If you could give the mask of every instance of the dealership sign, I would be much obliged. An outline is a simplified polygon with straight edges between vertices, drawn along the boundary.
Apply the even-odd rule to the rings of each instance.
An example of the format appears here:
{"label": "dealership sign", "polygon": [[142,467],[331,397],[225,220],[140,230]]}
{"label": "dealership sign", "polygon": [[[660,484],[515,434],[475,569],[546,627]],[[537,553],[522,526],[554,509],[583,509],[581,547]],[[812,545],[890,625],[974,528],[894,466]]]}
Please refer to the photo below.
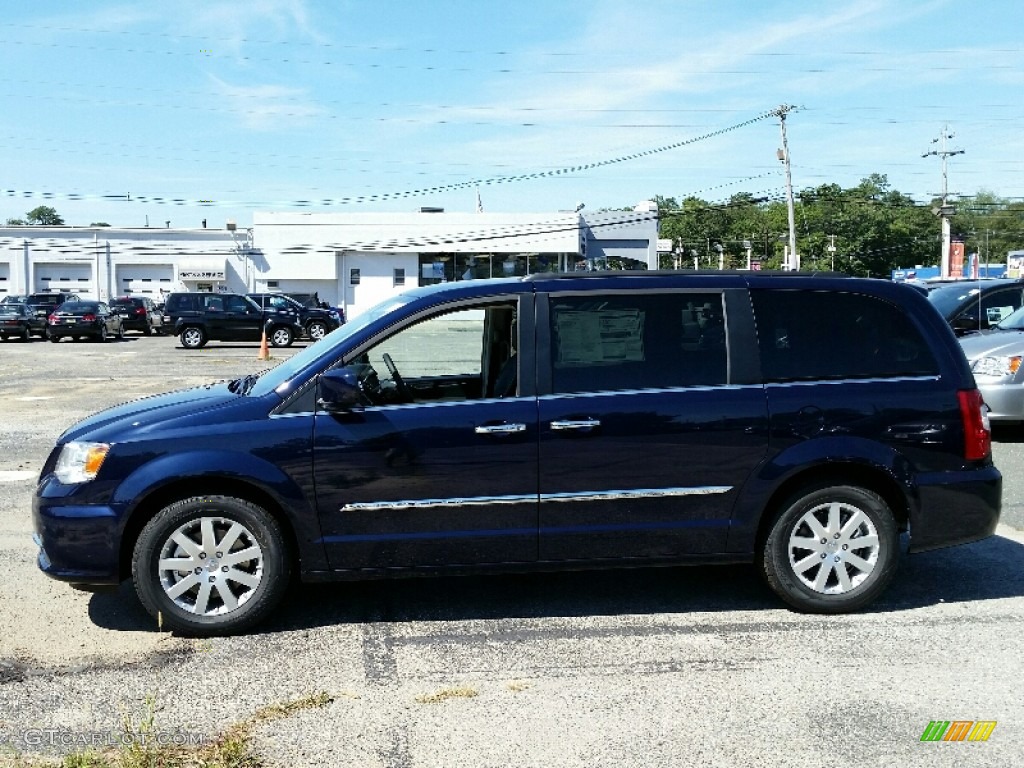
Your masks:
{"label": "dealership sign", "polygon": [[180,269],[179,274],[179,280],[199,280],[224,281],[226,278],[225,270],[211,269],[202,270],[194,269]]}

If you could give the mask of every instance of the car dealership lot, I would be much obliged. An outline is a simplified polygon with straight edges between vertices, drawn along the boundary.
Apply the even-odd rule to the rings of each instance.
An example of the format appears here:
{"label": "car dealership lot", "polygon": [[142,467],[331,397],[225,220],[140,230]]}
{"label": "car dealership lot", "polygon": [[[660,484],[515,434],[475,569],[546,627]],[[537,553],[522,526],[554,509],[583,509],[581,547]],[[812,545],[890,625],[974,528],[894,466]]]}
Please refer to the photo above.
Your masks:
{"label": "car dealership lot", "polygon": [[[743,567],[711,567],[413,580],[297,588],[283,610],[250,636],[194,641],[159,632],[127,587],[91,596],[45,578],[35,569],[30,513],[35,476],[58,434],[76,420],[122,400],[258,371],[304,347],[273,349],[271,362],[257,360],[258,345],[213,343],[199,351],[182,350],[174,337],[134,337],[105,344],[0,343],[0,442],[0,555],[7,568],[0,582],[0,739],[21,752],[54,754],[46,739],[25,738],[35,728],[80,735],[119,727],[124,712],[143,714],[147,696],[155,702],[157,729],[210,737],[265,706],[326,690],[332,703],[256,729],[256,746],[272,765],[533,765],[790,764],[1003,764],[1024,750],[1024,710],[1016,681],[1024,616],[1024,447],[1020,431],[998,432],[994,457],[1004,476],[1004,522],[997,537],[969,546],[907,557],[893,586],[870,610],[846,617],[805,616],[788,611]],[[919,738],[931,720],[994,720],[999,723],[986,743],[921,744]]]}

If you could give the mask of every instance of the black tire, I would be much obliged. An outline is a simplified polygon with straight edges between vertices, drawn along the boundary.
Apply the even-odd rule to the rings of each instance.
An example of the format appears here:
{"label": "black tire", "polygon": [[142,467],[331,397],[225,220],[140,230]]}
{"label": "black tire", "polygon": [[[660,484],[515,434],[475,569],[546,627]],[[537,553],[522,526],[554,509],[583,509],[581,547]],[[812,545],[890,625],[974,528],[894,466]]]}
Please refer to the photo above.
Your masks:
{"label": "black tire", "polygon": [[886,503],[878,494],[860,487],[837,485],[819,485],[806,488],[783,503],[759,555],[759,567],[773,591],[793,608],[808,613],[831,614],[855,611],[867,606],[887,588],[898,567],[900,551],[898,534],[894,515]]}
{"label": "black tire", "polygon": [[201,326],[185,326],[181,331],[181,345],[187,349],[198,349],[204,347],[208,340],[206,332]]}
{"label": "black tire", "polygon": [[[288,588],[290,569],[290,556],[279,524],[267,511],[248,501],[228,496],[200,496],[181,500],[164,508],[145,525],[136,542],[132,559],[132,575],[137,593],[146,610],[165,627],[188,635],[203,637],[233,634],[247,629],[267,617],[279,603]],[[204,525],[216,544],[231,539],[228,551],[201,552]],[[160,563],[172,558],[182,565],[180,569],[160,568]],[[183,538],[191,540],[197,551],[190,553],[179,544]],[[231,561],[232,553],[254,553],[258,555]]]}
{"label": "black tire", "polygon": [[306,331],[312,341],[318,341],[324,337],[329,331],[325,322],[318,320],[313,320],[307,326]]}
{"label": "black tire", "polygon": [[153,334],[153,326],[147,321],[143,329],[144,335],[149,336]]}
{"label": "black tire", "polygon": [[108,334],[107,329],[105,324],[101,324],[99,330],[98,334],[92,340],[98,343],[106,343],[108,339]]}
{"label": "black tire", "polygon": [[58,343],[59,342],[61,337],[53,335],[49,335],[48,337],[50,341],[54,343]]}
{"label": "black tire", "polygon": [[118,327],[118,331],[117,332],[116,337],[118,341],[123,341],[125,338],[125,330],[123,324],[124,323],[120,323]]}
{"label": "black tire", "polygon": [[23,331],[20,339],[24,342],[31,342],[32,340],[30,329],[27,326]]}
{"label": "black tire", "polygon": [[294,340],[294,335],[290,328],[286,326],[272,326],[269,331],[268,335],[271,345],[275,347],[290,347]]}

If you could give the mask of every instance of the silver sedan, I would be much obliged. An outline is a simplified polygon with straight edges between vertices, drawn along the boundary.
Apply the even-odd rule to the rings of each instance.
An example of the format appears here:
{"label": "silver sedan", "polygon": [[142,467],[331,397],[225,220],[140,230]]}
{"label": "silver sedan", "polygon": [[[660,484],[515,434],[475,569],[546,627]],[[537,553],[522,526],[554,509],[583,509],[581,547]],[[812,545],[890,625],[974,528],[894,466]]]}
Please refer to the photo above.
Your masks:
{"label": "silver sedan", "polygon": [[959,339],[983,397],[990,410],[989,416],[992,421],[1017,422],[1024,421],[1024,306],[1009,315],[986,331],[965,336]]}

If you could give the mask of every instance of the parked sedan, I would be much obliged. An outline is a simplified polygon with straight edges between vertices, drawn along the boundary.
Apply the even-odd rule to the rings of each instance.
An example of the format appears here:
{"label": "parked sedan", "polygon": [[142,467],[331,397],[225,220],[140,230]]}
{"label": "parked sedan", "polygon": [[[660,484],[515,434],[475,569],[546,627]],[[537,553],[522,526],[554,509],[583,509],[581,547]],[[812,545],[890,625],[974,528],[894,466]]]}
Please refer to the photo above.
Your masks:
{"label": "parked sedan", "polygon": [[15,337],[27,342],[31,340],[32,334],[45,336],[46,320],[36,318],[34,311],[26,304],[12,303],[0,303],[0,339],[6,340]]}
{"label": "parked sedan", "polygon": [[124,328],[121,316],[110,308],[105,302],[89,301],[67,301],[51,313],[48,319],[47,334],[52,342],[58,342],[61,338],[70,337],[77,341],[83,338],[90,338],[95,341],[105,342],[109,337],[114,336],[120,339],[124,339]]}
{"label": "parked sedan", "polygon": [[979,389],[989,409],[989,418],[994,421],[1011,422],[1024,422],[1024,308],[1020,308],[986,331],[965,336],[959,340],[973,372]]}

